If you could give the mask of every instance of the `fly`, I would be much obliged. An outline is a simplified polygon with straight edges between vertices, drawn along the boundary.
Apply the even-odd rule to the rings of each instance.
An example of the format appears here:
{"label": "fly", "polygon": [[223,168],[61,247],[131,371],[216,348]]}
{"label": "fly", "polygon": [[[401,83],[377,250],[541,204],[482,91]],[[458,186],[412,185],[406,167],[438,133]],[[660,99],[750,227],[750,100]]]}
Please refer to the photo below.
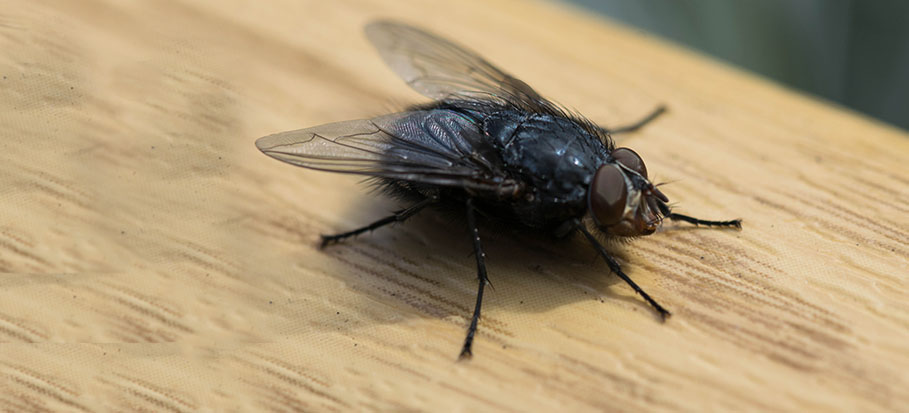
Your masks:
{"label": "fly", "polygon": [[662,106],[636,124],[608,130],[545,99],[524,82],[500,70],[475,53],[421,29],[392,21],[377,21],[365,26],[366,35],[385,61],[411,88],[434,101],[399,112],[370,119],[345,121],[275,134],[258,139],[256,145],[264,154],[290,164],[316,170],[368,176],[388,193],[410,202],[410,206],[364,227],[332,235],[322,235],[322,247],[397,222],[403,222],[431,206],[463,207],[476,261],[478,285],[475,307],[459,358],[470,358],[485,286],[489,283],[477,220],[477,215],[565,238],[579,232],[604,259],[610,268],[665,319],[671,315],[624,273],[617,260],[608,253],[598,238],[643,236],[653,233],[665,218],[709,227],[741,227],[741,220],[708,221],[672,212],[668,197],[648,179],[647,167],[637,153],[629,148],[615,146],[609,134],[634,131],[664,112]]}

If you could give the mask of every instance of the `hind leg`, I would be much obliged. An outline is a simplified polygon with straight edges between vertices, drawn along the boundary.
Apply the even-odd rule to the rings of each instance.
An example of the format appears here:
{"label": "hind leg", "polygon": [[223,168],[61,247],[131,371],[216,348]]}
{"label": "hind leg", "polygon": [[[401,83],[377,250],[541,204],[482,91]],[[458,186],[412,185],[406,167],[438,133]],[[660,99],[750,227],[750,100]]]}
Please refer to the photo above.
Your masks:
{"label": "hind leg", "polygon": [[381,219],[363,227],[347,232],[331,235],[321,235],[322,240],[321,245],[321,249],[330,244],[339,242],[347,238],[351,237],[380,228],[386,225],[404,221],[412,217],[422,210],[426,207],[437,201],[437,197],[429,197],[409,207],[396,212],[392,215]]}

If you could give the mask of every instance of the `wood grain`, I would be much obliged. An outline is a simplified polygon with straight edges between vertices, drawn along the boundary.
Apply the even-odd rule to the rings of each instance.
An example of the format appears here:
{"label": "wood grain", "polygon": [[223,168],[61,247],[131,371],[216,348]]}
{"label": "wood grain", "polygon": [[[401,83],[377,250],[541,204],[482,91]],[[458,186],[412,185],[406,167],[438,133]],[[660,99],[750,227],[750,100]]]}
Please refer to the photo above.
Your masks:
{"label": "wood grain", "polygon": [[[266,6],[237,1],[95,2],[16,2],[0,7],[0,203],[0,406],[9,411],[241,410],[310,411],[750,410],[897,411],[909,404],[909,235],[908,134],[559,4],[503,1],[483,2],[275,1]],[[390,16],[417,23],[468,45],[547,95],[605,125],[623,124],[664,102],[671,112],[642,131],[619,138],[641,154],[681,212],[715,219],[744,218],[743,232],[708,230],[669,224],[652,236],[612,248],[638,283],[675,313],[665,324],[578,239],[560,244],[501,231],[483,231],[494,290],[488,290],[473,361],[455,362],[476,291],[471,249],[463,223],[433,214],[322,252],[315,248],[319,233],[345,230],[379,217],[397,205],[365,193],[352,178],[293,168],[262,156],[252,144],[258,136],[328,122],[372,116],[422,100],[387,70],[360,33],[367,20]]]}

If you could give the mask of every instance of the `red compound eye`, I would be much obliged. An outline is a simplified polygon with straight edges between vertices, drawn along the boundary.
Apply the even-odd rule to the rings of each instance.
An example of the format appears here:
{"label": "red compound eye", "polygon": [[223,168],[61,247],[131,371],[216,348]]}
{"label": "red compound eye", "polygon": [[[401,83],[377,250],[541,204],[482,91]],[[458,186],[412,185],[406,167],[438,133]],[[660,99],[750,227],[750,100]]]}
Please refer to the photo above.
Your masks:
{"label": "red compound eye", "polygon": [[647,170],[643,161],[637,153],[630,149],[622,147],[617,149],[611,153],[611,156],[624,166],[636,172],[646,179],[647,177]]}
{"label": "red compound eye", "polygon": [[610,226],[618,223],[621,219],[625,210],[627,194],[627,189],[624,175],[620,168],[615,165],[609,164],[604,164],[597,171],[591,184],[589,192],[589,203],[592,214],[599,226]]}

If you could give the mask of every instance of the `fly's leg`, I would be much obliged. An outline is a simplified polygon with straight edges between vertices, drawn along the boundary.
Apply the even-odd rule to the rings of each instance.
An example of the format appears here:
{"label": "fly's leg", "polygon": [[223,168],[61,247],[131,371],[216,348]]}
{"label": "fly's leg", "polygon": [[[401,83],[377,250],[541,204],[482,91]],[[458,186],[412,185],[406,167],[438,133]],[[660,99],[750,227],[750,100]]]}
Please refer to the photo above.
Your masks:
{"label": "fly's leg", "polygon": [[742,230],[741,219],[722,221],[716,221],[704,220],[681,214],[671,212],[671,209],[664,202],[657,202],[656,204],[659,209],[661,214],[667,218],[680,221],[686,222],[697,226],[702,225],[710,227],[733,227],[740,230]]}
{"label": "fly's leg", "polygon": [[472,199],[468,199],[467,204],[467,217],[468,225],[474,248],[477,266],[478,284],[478,289],[476,302],[474,311],[459,358],[460,360],[472,358],[472,342],[477,329],[478,319],[479,321],[484,288],[488,281],[485,260],[485,254],[483,251],[475,219],[475,213]]}
{"label": "fly's leg", "polygon": [[665,106],[661,105],[645,117],[637,122],[632,124],[616,128],[607,128],[606,130],[611,134],[623,133],[628,132],[632,132],[637,130],[649,123],[665,112],[667,110]]}
{"label": "fly's leg", "polygon": [[710,227],[733,227],[738,229],[742,229],[741,219],[730,220],[726,221],[717,221],[703,220],[681,214],[673,213],[669,213],[666,217],[673,220],[676,220],[690,223],[697,226],[702,225]]}
{"label": "fly's leg", "polygon": [[663,321],[672,314],[654,300],[623,272],[619,264],[605,249],[594,236],[590,234],[584,226],[579,224],[577,227],[585,236],[590,243],[599,253],[603,257],[610,269],[630,286],[648,302],[659,314]]}
{"label": "fly's leg", "polygon": [[331,235],[321,235],[321,249],[330,244],[339,242],[347,238],[355,236],[365,232],[372,231],[386,225],[398,222],[402,222],[415,215],[423,209],[431,204],[436,202],[438,198],[434,196],[425,199],[405,209],[399,210],[392,215],[381,219],[369,225],[347,232]]}

